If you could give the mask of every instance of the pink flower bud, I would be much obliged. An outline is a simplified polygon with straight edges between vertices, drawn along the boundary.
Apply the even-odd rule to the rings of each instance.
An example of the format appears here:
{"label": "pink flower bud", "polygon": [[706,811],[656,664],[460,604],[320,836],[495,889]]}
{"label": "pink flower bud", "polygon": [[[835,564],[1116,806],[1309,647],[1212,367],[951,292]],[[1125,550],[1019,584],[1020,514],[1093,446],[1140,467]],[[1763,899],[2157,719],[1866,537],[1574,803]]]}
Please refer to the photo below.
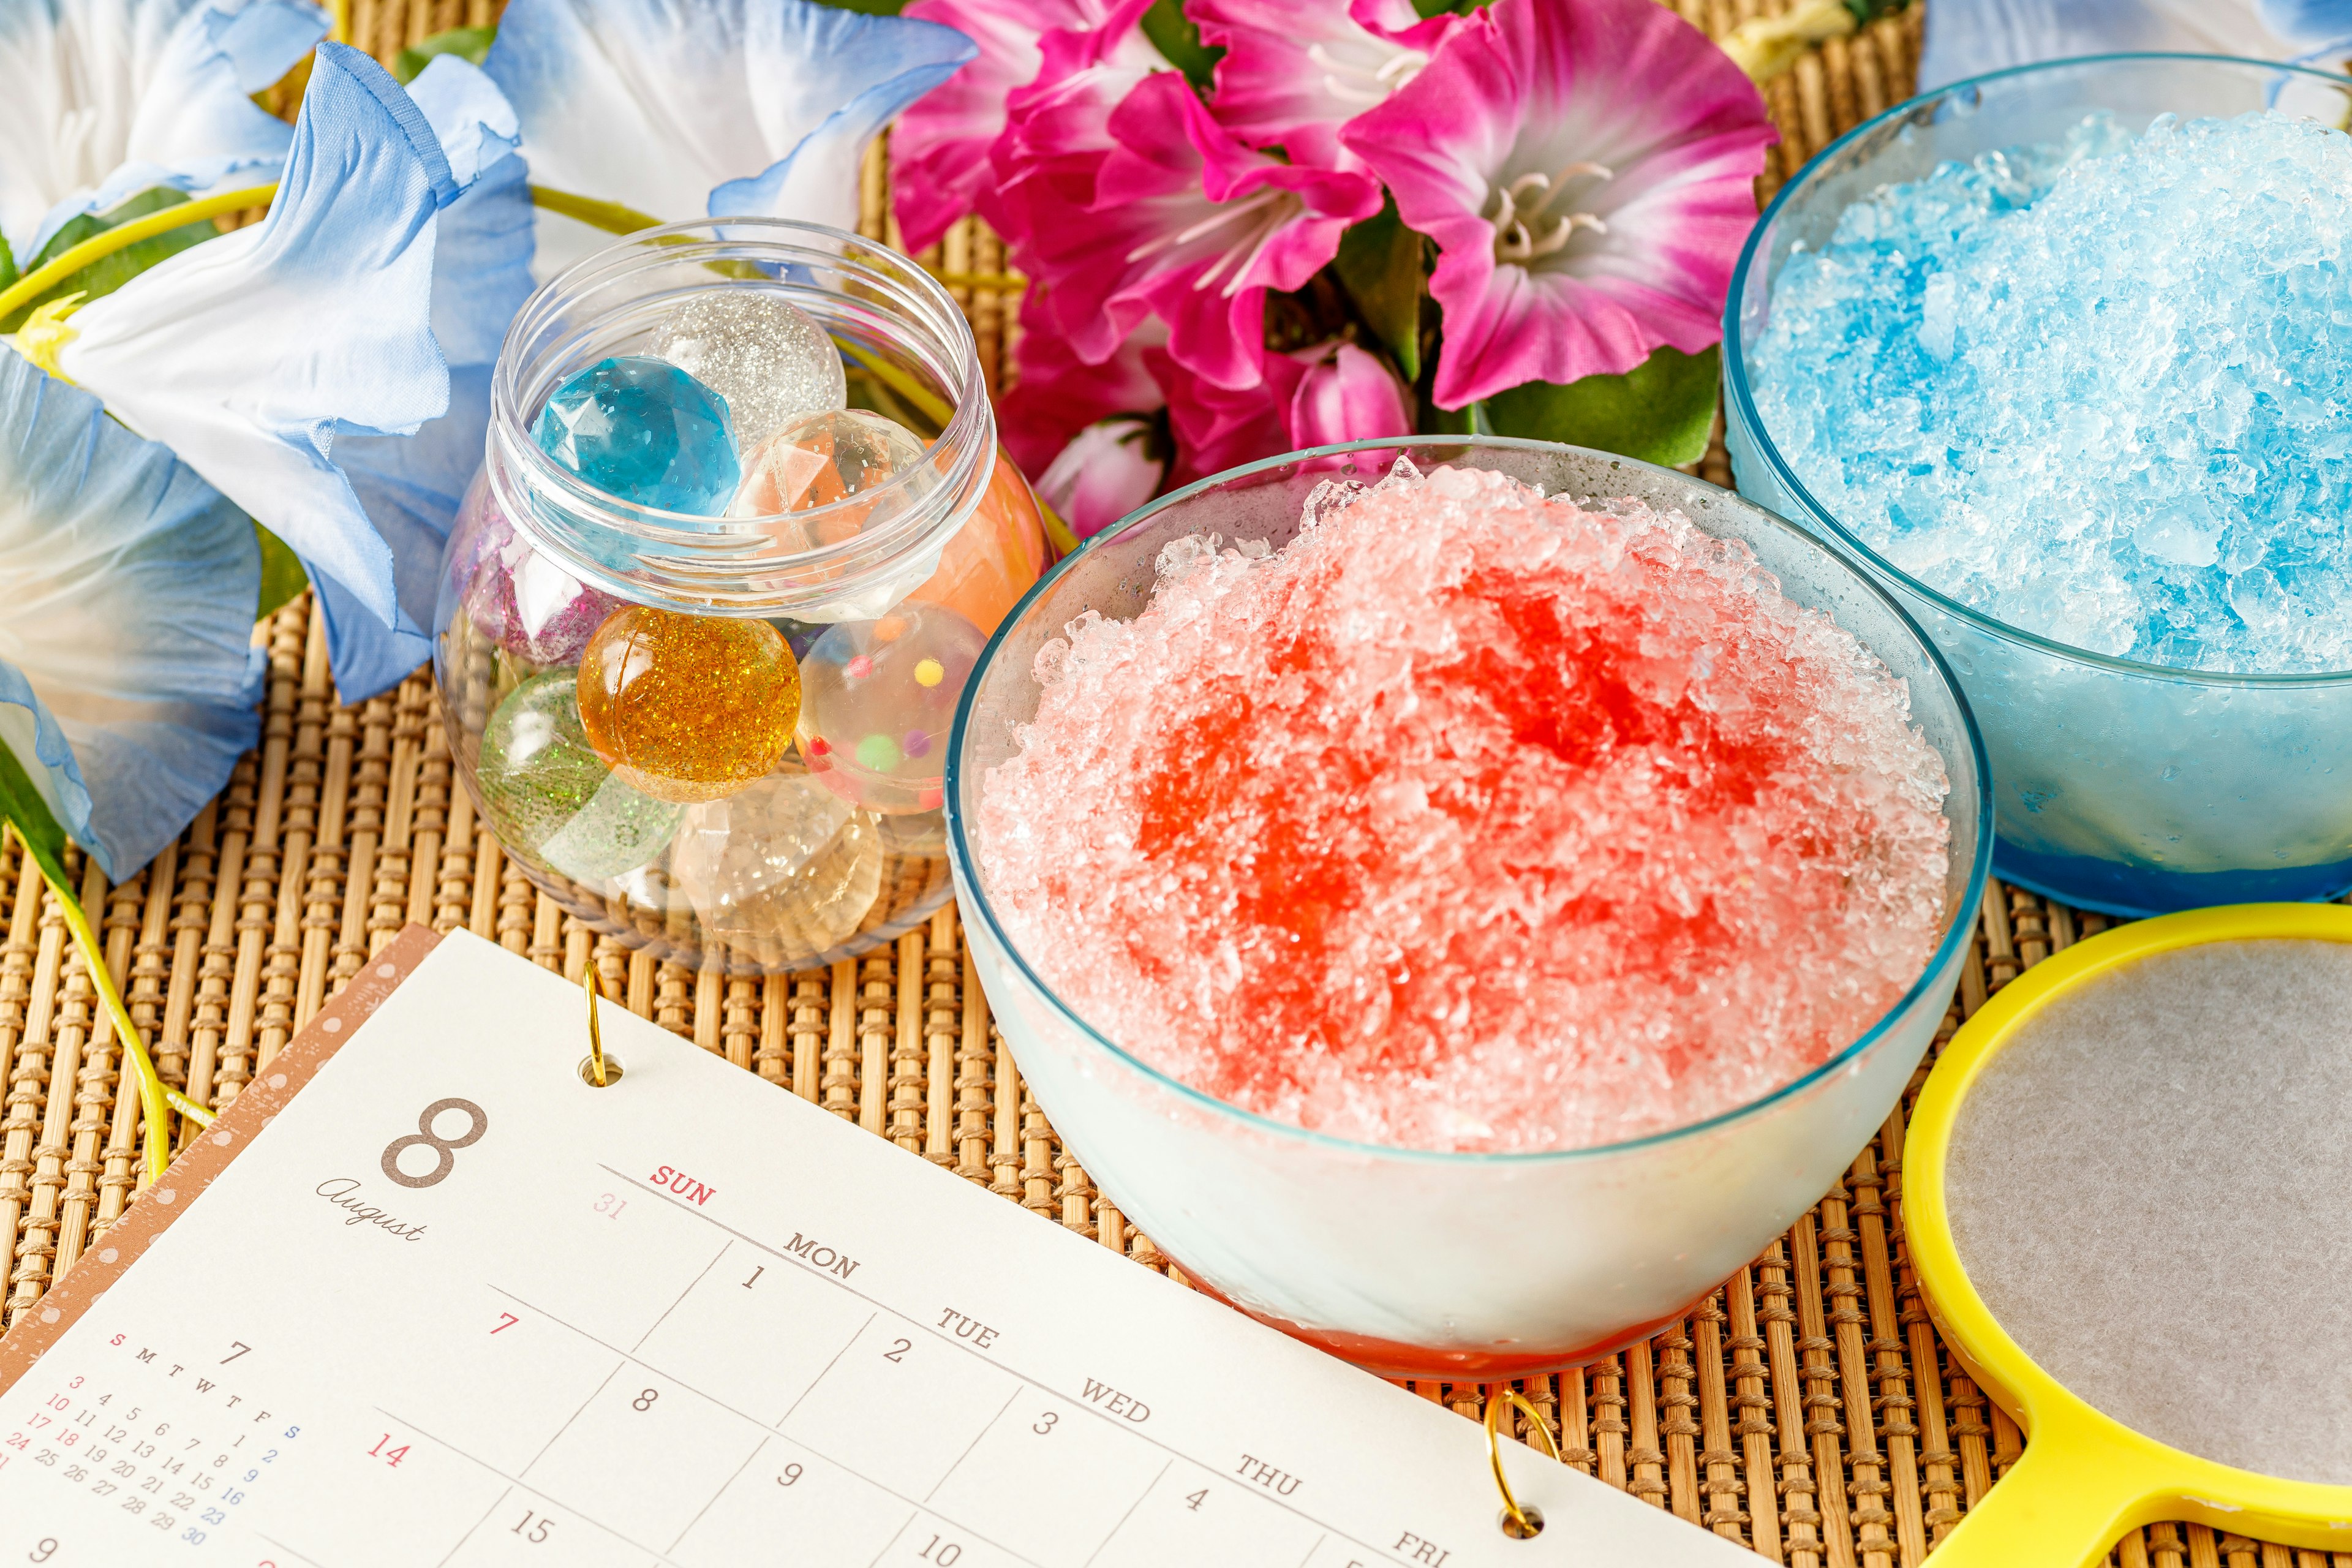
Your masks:
{"label": "pink flower bud", "polygon": [[1414,426],[1405,388],[1380,359],[1352,343],[1345,343],[1307,369],[1287,405],[1286,418],[1291,447],[1302,448],[1369,438],[1412,434]]}
{"label": "pink flower bud", "polygon": [[1103,419],[1082,429],[1063,449],[1035,483],[1036,493],[1082,538],[1091,536],[1146,503],[1159,489],[1165,468],[1165,459],[1151,453],[1153,429],[1149,422],[1132,416]]}

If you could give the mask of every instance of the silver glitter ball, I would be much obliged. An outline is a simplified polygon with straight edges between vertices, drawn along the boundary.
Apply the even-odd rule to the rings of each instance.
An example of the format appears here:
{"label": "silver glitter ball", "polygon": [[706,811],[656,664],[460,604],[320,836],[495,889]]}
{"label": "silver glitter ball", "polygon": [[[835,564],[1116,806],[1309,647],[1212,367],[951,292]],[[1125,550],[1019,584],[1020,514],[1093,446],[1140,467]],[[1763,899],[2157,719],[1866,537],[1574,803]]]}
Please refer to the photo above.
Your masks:
{"label": "silver glitter ball", "polygon": [[731,287],[700,292],[677,310],[656,331],[652,350],[724,396],[731,415],[739,450],[748,451],[794,416],[846,406],[845,381],[841,356],[817,321],[788,300],[757,287]]}

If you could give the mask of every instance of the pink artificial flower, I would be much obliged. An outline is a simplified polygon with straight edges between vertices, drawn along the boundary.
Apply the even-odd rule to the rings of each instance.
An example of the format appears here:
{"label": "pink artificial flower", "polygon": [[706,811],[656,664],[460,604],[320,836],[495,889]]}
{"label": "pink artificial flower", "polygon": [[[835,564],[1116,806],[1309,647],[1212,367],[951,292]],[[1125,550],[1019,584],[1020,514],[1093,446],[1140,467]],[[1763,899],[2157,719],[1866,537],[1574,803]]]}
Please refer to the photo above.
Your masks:
{"label": "pink artificial flower", "polygon": [[989,152],[994,187],[989,220],[1019,248],[1020,237],[1033,231],[1033,212],[1053,212],[1074,205],[1082,209],[1094,201],[1096,174],[1117,143],[1110,129],[1110,118],[1132,89],[1149,75],[1171,68],[1141,31],[1140,23],[1152,0],[1118,0],[1096,26],[1051,29],[1038,42],[1042,64],[1033,80],[1006,97],[1004,129]]}
{"label": "pink artificial flower", "polygon": [[1165,331],[1158,321],[1147,321],[1097,365],[1081,360],[1054,323],[1040,291],[1033,287],[1024,299],[1021,317],[1024,330],[1015,348],[1016,383],[1003,396],[1000,411],[1000,437],[1025,474],[1041,475],[1073,439],[1086,427],[1116,415],[1149,415],[1162,406],[1165,399],[1146,362],[1147,353],[1165,342]]}
{"label": "pink artificial flower", "polygon": [[892,132],[890,150],[896,209],[906,248],[917,252],[935,243],[954,223],[988,202],[994,185],[988,153],[1005,129],[1007,96],[1035,79],[1044,62],[1040,37],[1055,28],[1087,29],[1100,26],[1108,9],[1099,0],[913,0],[903,14],[955,27],[979,47],[979,56],[907,110]]}
{"label": "pink artificial flower", "polygon": [[1444,340],[1433,392],[1439,405],[1455,408],[1527,381],[1562,383],[1633,369],[1663,344],[1693,353],[1717,342],[1730,272],[1755,215],[1752,183],[1775,136],[1756,86],[1700,33],[1654,0],[1499,0],[1455,28],[1412,82],[1345,128],[1342,140],[1390,186],[1405,223],[1435,239],[1441,253],[1429,287],[1443,312]]}
{"label": "pink artificial flower", "polygon": [[1048,182],[1032,182],[1035,199],[1021,205],[1020,249],[1030,274],[1045,284],[1047,304],[1080,357],[1095,363],[1108,357],[1144,317],[1156,313],[1169,324],[1169,354],[1190,370],[1227,388],[1246,388],[1258,379],[1266,290],[1298,289],[1333,258],[1345,227],[1381,210],[1380,185],[1364,174],[1290,165],[1245,146],[1216,122],[1180,75],[1162,71],[1139,82],[1108,121],[1118,146],[1100,163],[1093,203],[1077,209]]}
{"label": "pink artificial flower", "polygon": [[1123,416],[1096,423],[1080,431],[1039,478],[1035,490],[1081,540],[1092,536],[1143,505],[1156,494],[1167,465],[1164,458],[1151,451],[1155,438],[1151,420]]}
{"label": "pink artificial flower", "polygon": [[1342,342],[1288,357],[1302,363],[1302,372],[1285,408],[1285,425],[1293,449],[1413,433],[1414,424],[1406,389],[1382,360],[1350,342]]}
{"label": "pink artificial flower", "polygon": [[1460,18],[1448,13],[1423,21],[1408,0],[1194,0],[1187,8],[1205,42],[1228,50],[1215,68],[1214,110],[1219,121],[1253,145],[1282,144],[1291,162],[1328,168],[1356,168],[1361,164],[1339,140],[1339,128],[1412,80]]}
{"label": "pink artificial flower", "polygon": [[1246,389],[1229,389],[1192,373],[1161,350],[1142,356],[1166,395],[1177,454],[1170,479],[1182,484],[1239,466],[1306,447],[1413,433],[1414,424],[1406,389],[1378,357],[1351,343],[1334,342],[1291,353],[1263,353],[1260,382]]}
{"label": "pink artificial flower", "polygon": [[1282,415],[1293,387],[1284,367],[1292,363],[1285,356],[1266,354],[1267,371],[1255,384],[1240,389],[1227,388],[1185,369],[1163,349],[1153,349],[1143,356],[1166,398],[1175,453],[1167,479],[1172,485],[1184,484],[1291,449]]}

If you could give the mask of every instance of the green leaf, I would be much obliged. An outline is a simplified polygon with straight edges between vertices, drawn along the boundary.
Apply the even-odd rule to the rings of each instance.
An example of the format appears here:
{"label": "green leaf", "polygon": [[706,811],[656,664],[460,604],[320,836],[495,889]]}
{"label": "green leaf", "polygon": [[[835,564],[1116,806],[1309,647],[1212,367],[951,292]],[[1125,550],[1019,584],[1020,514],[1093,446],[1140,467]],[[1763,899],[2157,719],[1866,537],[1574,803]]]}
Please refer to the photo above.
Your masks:
{"label": "green leaf", "polygon": [[261,556],[260,587],[256,619],[267,617],[301,594],[308,585],[307,573],[299,558],[282,541],[257,521],[254,526]]}
{"label": "green leaf", "polygon": [[1180,0],[1155,0],[1141,19],[1141,28],[1149,41],[1172,65],[1181,70],[1195,89],[1204,94],[1212,90],[1213,68],[1223,57],[1225,49],[1203,45],[1197,27],[1184,13]]}
{"label": "green leaf", "polygon": [[429,37],[412,47],[404,48],[395,58],[392,73],[404,86],[414,80],[437,56],[455,55],[477,66],[482,64],[496,37],[496,26],[451,28]]}
{"label": "green leaf", "polygon": [[1664,346],[1627,374],[1590,376],[1566,385],[1533,382],[1494,395],[1487,404],[1492,428],[1498,434],[1559,441],[1592,447],[1669,467],[1694,462],[1704,455],[1717,406],[1720,353],[1715,346],[1691,356]]}
{"label": "green leaf", "polygon": [[[151,237],[99,259],[29,301],[0,323],[0,331],[15,331],[38,305],[60,295],[79,291],[86,295],[83,304],[111,292],[158,262],[217,236],[217,230],[209,223],[194,222]],[[36,268],[100,233],[135,219],[189,201],[180,191],[159,187],[139,194],[102,215],[80,215],[63,226],[32,261]]]}
{"label": "green leaf", "polygon": [[0,243],[0,291],[15,284],[20,274],[15,261],[12,248],[4,243]]}
{"label": "green leaf", "polygon": [[1342,236],[1335,263],[1339,277],[1363,320],[1389,348],[1408,383],[1418,380],[1421,301],[1425,280],[1422,237],[1403,225],[1391,197],[1377,216],[1349,227]]}
{"label": "green leaf", "polygon": [[29,775],[5,741],[0,739],[0,819],[13,825],[40,869],[54,884],[67,886],[63,860],[68,837]]}
{"label": "green leaf", "polygon": [[1439,435],[1468,435],[1483,433],[1496,433],[1486,416],[1486,404],[1475,401],[1462,409],[1445,409],[1424,400],[1423,434]]}
{"label": "green leaf", "polygon": [[835,8],[869,15],[895,16],[900,14],[907,0],[819,0],[819,3]]}

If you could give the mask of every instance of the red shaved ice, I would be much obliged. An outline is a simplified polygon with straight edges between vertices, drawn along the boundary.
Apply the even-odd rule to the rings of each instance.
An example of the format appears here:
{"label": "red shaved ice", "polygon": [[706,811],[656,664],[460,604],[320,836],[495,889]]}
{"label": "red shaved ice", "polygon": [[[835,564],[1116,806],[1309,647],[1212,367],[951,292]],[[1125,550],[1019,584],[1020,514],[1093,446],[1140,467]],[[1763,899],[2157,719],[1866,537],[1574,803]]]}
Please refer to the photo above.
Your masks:
{"label": "red shaved ice", "polygon": [[1948,834],[1942,760],[1909,721],[1907,687],[1828,616],[1792,603],[1746,547],[1635,500],[1575,503],[1486,471],[1441,468],[1423,479],[1403,464],[1378,486],[1325,485],[1309,502],[1304,531],[1279,552],[1196,535],[1162,550],[1151,604],[1130,622],[1086,615],[1037,655],[1038,711],[979,791],[982,871],[1007,932],[1047,986],[1109,1040],[1181,1082],[1259,1115],[1357,1142],[1433,1150],[1523,1152],[1601,1145],[1689,1124],[1749,1102],[1840,1052],[1918,979],[1943,927]]}

